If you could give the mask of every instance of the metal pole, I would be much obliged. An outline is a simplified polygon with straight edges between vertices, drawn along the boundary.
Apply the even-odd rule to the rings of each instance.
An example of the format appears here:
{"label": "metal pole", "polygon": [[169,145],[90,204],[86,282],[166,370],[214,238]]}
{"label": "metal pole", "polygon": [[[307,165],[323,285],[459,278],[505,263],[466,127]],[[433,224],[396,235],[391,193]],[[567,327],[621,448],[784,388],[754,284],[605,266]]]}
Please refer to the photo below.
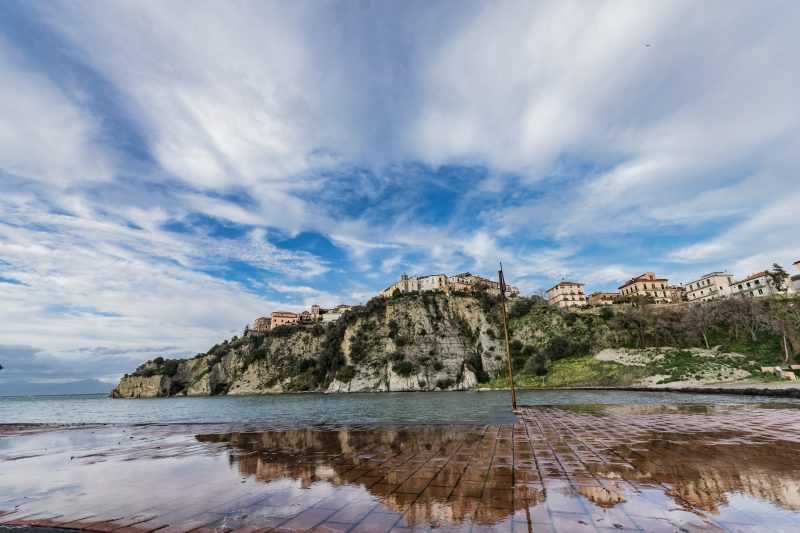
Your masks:
{"label": "metal pole", "polygon": [[504,278],[502,267],[502,263],[500,263],[500,269],[498,273],[500,288],[501,311],[503,324],[507,357],[507,364],[509,380],[511,390],[512,404],[512,409],[517,409],[516,393],[513,378],[513,373],[508,329],[506,308],[505,299],[505,292],[506,288]]}

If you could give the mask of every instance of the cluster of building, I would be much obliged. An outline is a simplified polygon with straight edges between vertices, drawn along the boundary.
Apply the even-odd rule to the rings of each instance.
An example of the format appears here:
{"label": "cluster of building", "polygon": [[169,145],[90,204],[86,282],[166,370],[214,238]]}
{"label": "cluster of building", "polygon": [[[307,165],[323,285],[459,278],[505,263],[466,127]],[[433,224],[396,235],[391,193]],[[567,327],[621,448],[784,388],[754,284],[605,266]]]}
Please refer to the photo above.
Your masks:
{"label": "cluster of building", "polygon": [[[466,272],[450,276],[443,274],[437,274],[422,276],[410,276],[403,274],[399,280],[380,292],[378,296],[389,298],[397,294],[413,292],[468,292],[483,291],[496,296],[500,294],[501,290],[500,283],[480,276]],[[506,297],[515,297],[519,295],[519,290],[515,287],[506,285]]]}
{"label": "cluster of building", "polygon": [[306,324],[316,323],[320,322],[324,323],[336,321],[346,312],[353,307],[342,303],[331,309],[326,309],[316,304],[311,306],[310,310],[305,310],[299,313],[287,311],[273,311],[270,316],[257,318],[250,329],[255,332],[266,332],[273,328],[284,325],[301,323]]}
{"label": "cluster of building", "polygon": [[[415,292],[444,292],[442,293],[484,291],[493,295],[500,295],[500,283],[467,272],[449,276],[442,274],[438,274],[422,276],[410,276],[403,274],[399,280],[380,292],[379,297],[388,298],[396,294]],[[307,324],[332,322],[338,320],[343,314],[351,309],[350,305],[341,304],[331,309],[325,309],[318,305],[312,305],[310,309],[298,313],[286,311],[273,311],[270,316],[261,317],[256,319],[249,329],[254,332],[265,332],[276,327],[289,324]],[[506,285],[506,297],[515,297],[519,295],[519,290],[515,287]]]}
{"label": "cluster of building", "polygon": [[[548,303],[564,308],[609,305],[633,300],[639,298],[646,298],[656,303],[699,302],[734,296],[761,297],[784,293],[800,293],[800,273],[791,276],[779,287],[775,283],[773,276],[767,271],[762,271],[737,280],[732,274],[725,272],[712,272],[688,283],[670,286],[668,279],[659,277],[653,272],[648,272],[630,279],[620,286],[617,292],[595,292],[588,296],[584,292],[584,283],[563,280],[546,291]],[[792,265],[800,272],[800,259]]]}

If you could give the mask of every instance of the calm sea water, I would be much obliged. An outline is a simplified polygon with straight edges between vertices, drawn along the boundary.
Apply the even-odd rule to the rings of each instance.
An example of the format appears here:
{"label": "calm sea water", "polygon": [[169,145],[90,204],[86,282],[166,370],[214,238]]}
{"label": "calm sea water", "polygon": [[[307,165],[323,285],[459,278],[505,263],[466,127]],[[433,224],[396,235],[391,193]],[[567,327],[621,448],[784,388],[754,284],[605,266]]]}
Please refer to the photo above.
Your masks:
{"label": "calm sea water", "polygon": [[[0,423],[186,423],[255,422],[279,426],[301,426],[323,424],[436,423],[499,423],[513,420],[509,404],[511,395],[503,391],[467,392],[340,394],[333,395],[307,394],[264,396],[181,397],[131,400],[113,399],[100,395],[47,396],[29,397],[0,397]],[[518,403],[531,405],[598,404],[704,404],[791,403],[800,406],[800,401],[762,397],[689,394],[657,392],[601,391],[520,391]]]}

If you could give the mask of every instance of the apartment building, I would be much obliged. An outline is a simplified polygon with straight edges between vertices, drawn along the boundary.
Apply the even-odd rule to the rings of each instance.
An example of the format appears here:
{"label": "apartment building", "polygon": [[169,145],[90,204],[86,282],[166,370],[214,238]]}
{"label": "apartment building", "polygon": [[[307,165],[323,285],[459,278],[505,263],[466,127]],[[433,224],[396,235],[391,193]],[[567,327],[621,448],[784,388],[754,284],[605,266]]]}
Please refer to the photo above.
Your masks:
{"label": "apartment building", "polygon": [[638,297],[651,297],[657,303],[671,303],[671,295],[668,286],[668,279],[664,278],[658,278],[654,272],[647,272],[639,276],[632,278],[619,287],[620,296],[625,298]]}
{"label": "apartment building", "polygon": [[668,297],[671,303],[676,303],[683,302],[687,301],[687,290],[685,286],[680,284],[678,285],[668,285],[667,292]]}
{"label": "apartment building", "polygon": [[551,305],[555,305],[562,308],[583,307],[587,305],[587,299],[584,293],[584,284],[580,283],[563,280],[546,291],[548,301]]}
{"label": "apartment building", "polygon": [[437,274],[433,275],[422,276],[417,278],[418,284],[418,290],[422,292],[429,291],[443,291],[447,290],[448,282],[448,277],[444,274]]}
{"label": "apartment building", "polygon": [[298,323],[300,316],[296,313],[284,311],[274,311],[271,315],[271,328],[273,328],[284,325],[289,324]]}
{"label": "apartment building", "polygon": [[700,278],[691,282],[686,285],[686,289],[687,301],[692,302],[708,301],[726,297],[730,294],[730,288],[734,279],[733,275],[726,272],[712,272],[706,274]]}
{"label": "apartment building", "polygon": [[415,292],[419,291],[419,282],[417,277],[409,276],[405,273],[401,275],[400,280],[392,284],[385,289],[379,292],[379,296],[386,298],[392,297],[395,293],[402,293]]}
{"label": "apartment building", "polygon": [[269,331],[271,327],[271,317],[259,317],[254,321],[252,326],[251,331],[262,333]]}
{"label": "apartment building", "polygon": [[588,305],[595,307],[600,306],[610,305],[614,304],[618,297],[619,297],[619,293],[615,292],[593,292],[588,298]]}
{"label": "apartment building", "polygon": [[[397,293],[420,292],[434,291],[439,292],[470,292],[481,289],[498,296],[500,292],[500,286],[498,282],[466,272],[452,276],[441,274],[429,275],[416,277],[403,274],[399,280],[380,292],[379,296],[388,298]],[[519,290],[512,286],[507,286],[507,296],[513,297],[518,296]]]}
{"label": "apartment building", "polygon": [[730,296],[757,297],[769,296],[780,293],[768,272],[762,271],[751,275],[741,280],[733,281],[730,287]]}
{"label": "apartment building", "polygon": [[324,323],[333,322],[337,320],[346,312],[351,310],[352,306],[347,305],[343,304],[340,304],[333,308],[334,309],[326,310],[321,314],[323,324]]}

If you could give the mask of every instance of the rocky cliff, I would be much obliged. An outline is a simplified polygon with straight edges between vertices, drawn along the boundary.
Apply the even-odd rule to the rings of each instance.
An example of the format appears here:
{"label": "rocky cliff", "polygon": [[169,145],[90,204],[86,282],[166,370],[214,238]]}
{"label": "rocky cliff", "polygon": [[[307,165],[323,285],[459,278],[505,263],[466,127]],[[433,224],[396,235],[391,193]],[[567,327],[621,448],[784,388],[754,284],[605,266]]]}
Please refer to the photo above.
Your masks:
{"label": "rocky cliff", "polygon": [[175,395],[259,394],[309,391],[338,392],[444,390],[468,389],[504,369],[497,302],[487,295],[449,295],[425,293],[405,295],[388,300],[376,299],[347,313],[335,323],[327,324],[281,326],[265,333],[247,332],[240,338],[234,337],[191,359],[180,360],[157,358],[142,365],[130,375],[123,377],[113,394],[117,397],[149,397]]}
{"label": "rocky cliff", "polygon": [[[282,326],[264,333],[247,332],[213,347],[207,352],[185,360],[159,358],[147,362],[121,380],[113,394],[118,397],[146,397],[180,395],[259,394],[308,391],[345,392],[439,390],[466,390],[484,382],[504,386],[505,354],[498,302],[487,293],[463,294],[408,293],[385,300],[377,298],[344,314],[335,323]],[[535,297],[514,299],[509,306],[511,356],[517,383],[523,386],[618,385],[647,384],[650,377],[663,384],[710,376],[720,382],[757,372],[761,366],[792,363],[800,346],[800,298],[723,299],[706,305],[646,306],[616,306],[574,313],[563,311]],[[643,349],[660,346],[659,350],[644,350],[638,365],[587,357],[606,348]]]}

